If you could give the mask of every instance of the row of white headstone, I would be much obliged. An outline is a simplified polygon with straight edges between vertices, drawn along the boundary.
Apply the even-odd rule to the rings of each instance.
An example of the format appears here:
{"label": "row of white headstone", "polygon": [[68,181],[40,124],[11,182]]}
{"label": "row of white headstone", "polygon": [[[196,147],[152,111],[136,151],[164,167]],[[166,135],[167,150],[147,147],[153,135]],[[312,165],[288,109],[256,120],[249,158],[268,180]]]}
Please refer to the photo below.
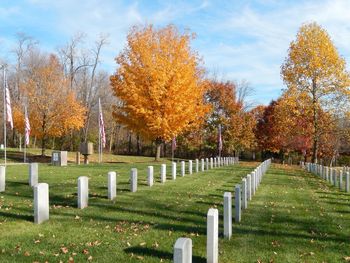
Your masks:
{"label": "row of white headstone", "polygon": [[341,191],[350,192],[350,174],[347,168],[345,167],[342,169],[338,169],[314,163],[305,162],[301,162],[301,167],[307,170],[307,171],[316,175],[330,183],[332,185],[339,188]]}
{"label": "row of white headstone", "polygon": [[[251,200],[261,182],[263,175],[265,174],[271,163],[271,158],[262,163],[252,172],[248,174],[246,178],[242,179],[242,184],[235,187],[235,222],[241,222],[241,217],[242,209],[246,209],[249,201]],[[218,242],[219,240],[219,214],[218,209],[210,208],[207,214],[207,263],[219,263],[219,258]],[[178,238],[174,246],[174,252],[173,257],[174,263],[192,263],[192,240],[189,238]],[[232,234],[232,199],[231,192],[224,192],[224,199],[223,207],[224,213],[224,237],[230,239]]]}
{"label": "row of white headstone", "polygon": [[[34,222],[39,224],[49,219],[49,185],[46,183],[38,183],[38,163],[29,163],[29,186],[33,187],[34,195]],[[89,192],[89,178],[85,176],[80,176],[78,179],[77,208],[82,209],[88,206]],[[217,158],[211,158],[201,159],[201,171],[209,170],[214,167],[218,167],[238,163],[238,157],[219,157]],[[117,176],[116,172],[112,171],[108,173],[108,199],[113,200],[117,194]],[[132,167],[130,178],[130,192],[137,192],[137,169]],[[6,187],[6,171],[5,166],[0,166],[0,192],[4,192]],[[153,166],[148,166],[148,185],[153,186]],[[165,184],[166,178],[166,164],[161,164],[161,182]],[[181,163],[181,176],[185,176],[186,172],[186,165],[183,160]],[[176,180],[176,163],[172,163],[172,178]],[[191,159],[188,163],[188,173],[192,175],[192,162]],[[196,158],[196,172],[199,172],[199,160]]]}
{"label": "row of white headstone", "polygon": [[[220,157],[222,158],[216,157],[218,158],[207,158],[199,160],[197,158],[195,161],[195,172],[204,171],[212,169],[218,167],[232,165],[237,164],[239,161],[238,157]],[[137,168],[132,168],[130,176],[130,192],[136,192],[137,190],[138,173]],[[186,168],[186,162],[181,160],[180,165],[180,174],[182,178],[186,175],[186,169],[188,172],[189,175],[193,174],[193,161],[189,160],[187,165],[187,169]],[[154,166],[147,166],[147,185],[151,187],[154,183]],[[166,174],[167,176],[167,168],[166,164],[161,164],[160,173],[160,182],[165,183],[167,179]],[[171,170],[171,174],[172,180],[176,180],[177,174],[177,163],[172,161]]]}

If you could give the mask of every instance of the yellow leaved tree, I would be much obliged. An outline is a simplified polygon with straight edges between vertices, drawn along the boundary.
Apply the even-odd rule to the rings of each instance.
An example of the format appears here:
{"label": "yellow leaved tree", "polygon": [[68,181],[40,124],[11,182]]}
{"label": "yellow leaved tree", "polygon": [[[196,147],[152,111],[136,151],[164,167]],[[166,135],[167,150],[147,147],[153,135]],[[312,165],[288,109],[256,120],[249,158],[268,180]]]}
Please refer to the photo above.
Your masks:
{"label": "yellow leaved tree", "polygon": [[346,62],[339,54],[326,30],[315,23],[309,23],[301,26],[295,40],[291,42],[287,58],[281,68],[281,75],[290,92],[305,93],[309,95],[311,99],[310,104],[312,111],[313,136],[312,143],[312,161],[317,162],[319,147],[319,140],[322,133],[319,121],[319,108],[321,108],[326,112],[333,115],[338,115],[343,118],[343,113],[347,111],[349,99],[349,74],[346,70]]}
{"label": "yellow leaved tree", "polygon": [[119,66],[116,72],[111,78],[114,95],[122,102],[114,110],[114,116],[116,120],[125,125],[130,129],[144,137],[155,141],[157,146],[156,161],[160,156],[160,144],[192,128],[197,127],[203,120],[205,115],[209,110],[209,106],[204,103],[204,95],[208,85],[203,79],[204,70],[200,65],[201,61],[197,53],[191,50],[190,43],[194,36],[187,33],[182,34],[172,25],[156,30],[152,25],[141,27],[133,27],[127,37],[127,45],[115,60]]}
{"label": "yellow leaved tree", "polygon": [[[85,118],[86,109],[75,99],[75,95],[69,88],[68,82],[63,72],[62,67],[56,56],[51,55],[40,65],[34,68],[26,81],[22,87],[22,93],[26,98],[28,106],[28,112],[31,129],[31,135],[41,140],[42,144],[42,155],[45,155],[46,144],[49,137],[59,137],[64,135],[73,130],[83,127]],[[24,134],[24,124],[23,107],[19,105],[14,107],[14,123],[17,130]]]}

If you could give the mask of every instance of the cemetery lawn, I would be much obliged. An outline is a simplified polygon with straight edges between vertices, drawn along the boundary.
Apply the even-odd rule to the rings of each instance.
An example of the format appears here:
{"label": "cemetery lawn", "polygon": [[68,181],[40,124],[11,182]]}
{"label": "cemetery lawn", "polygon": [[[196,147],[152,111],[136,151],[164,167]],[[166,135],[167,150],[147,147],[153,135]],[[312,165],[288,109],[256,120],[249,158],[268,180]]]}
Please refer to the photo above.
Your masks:
{"label": "cemetery lawn", "polygon": [[[239,165],[219,168],[206,172],[179,177],[173,182],[170,177],[170,165],[167,166],[168,179],[164,186],[159,182],[160,163],[124,163],[94,164],[87,166],[70,165],[66,167],[53,167],[41,163],[39,167],[39,182],[49,183],[50,201],[50,220],[40,225],[33,224],[32,190],[28,185],[28,165],[12,165],[7,168],[7,188],[5,193],[0,193],[0,262],[88,262],[172,262],[173,246],[177,238],[185,236],[193,240],[193,262],[206,262],[206,213],[210,207],[218,207],[220,215],[219,262],[345,262],[345,257],[350,257],[350,195],[339,191],[318,178],[295,167],[274,165],[269,169],[255,195],[242,216],[241,224],[233,223],[233,235],[230,241],[223,239],[222,209],[223,195],[225,191],[233,191],[234,186],[258,163],[243,163]],[[77,178],[82,175],[90,177],[90,191],[89,207],[82,210],[76,209]],[[107,171],[118,171],[118,193],[115,202],[107,200]],[[139,180],[138,192],[134,193],[129,192],[129,172],[132,167],[138,168]],[[155,166],[155,177],[158,181],[151,189],[146,184],[146,167],[151,164]]]}

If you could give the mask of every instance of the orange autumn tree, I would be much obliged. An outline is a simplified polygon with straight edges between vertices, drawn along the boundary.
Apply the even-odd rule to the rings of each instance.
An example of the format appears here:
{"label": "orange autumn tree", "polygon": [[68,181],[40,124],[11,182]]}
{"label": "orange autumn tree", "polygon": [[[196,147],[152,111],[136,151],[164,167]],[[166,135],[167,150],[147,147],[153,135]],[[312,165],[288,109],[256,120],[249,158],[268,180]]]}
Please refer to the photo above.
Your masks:
{"label": "orange autumn tree", "polygon": [[212,105],[212,110],[211,114],[207,119],[206,124],[202,131],[205,138],[205,147],[207,151],[209,150],[211,154],[218,154],[218,126],[221,125],[222,129],[223,150],[224,154],[231,154],[234,152],[238,153],[243,150],[252,149],[255,143],[255,139],[254,128],[256,124],[251,112],[245,110],[243,101],[240,100],[239,97],[236,84],[231,81],[225,81],[209,80],[209,90],[207,91],[206,98],[208,102]]}
{"label": "orange autumn tree", "polygon": [[[346,62],[339,54],[326,30],[315,23],[311,23],[302,25],[296,37],[296,40],[291,42],[287,58],[281,68],[281,75],[285,83],[289,89],[293,89],[298,93],[306,93],[310,96],[311,100],[309,105],[312,110],[312,123],[313,127],[312,144],[312,162],[317,162],[319,151],[320,138],[322,134],[320,127],[320,119],[318,113],[319,108],[332,115],[339,115],[339,113],[348,112],[349,92],[349,74],[346,69]],[[344,117],[344,113],[343,115],[338,117]]]}
{"label": "orange autumn tree", "polygon": [[197,53],[191,50],[190,43],[194,36],[188,33],[182,34],[172,25],[156,30],[152,25],[142,27],[133,27],[127,37],[127,45],[115,60],[119,66],[115,74],[110,78],[114,94],[122,103],[114,108],[114,116],[117,121],[125,125],[133,131],[148,139],[155,140],[157,147],[156,161],[160,158],[160,146],[162,142],[170,140],[174,137],[200,124],[209,108],[204,102],[204,96],[207,86],[203,78],[204,71]]}
{"label": "orange autumn tree", "polygon": [[[45,155],[46,144],[49,137],[61,137],[69,132],[83,127],[85,118],[86,109],[75,99],[75,95],[69,88],[68,82],[63,73],[62,67],[56,56],[51,55],[40,65],[33,69],[27,80],[23,85],[22,92],[25,96],[28,106],[28,112],[31,129],[31,135],[41,140],[42,155]],[[23,110],[18,104],[14,109],[15,126],[22,134],[24,131]]]}

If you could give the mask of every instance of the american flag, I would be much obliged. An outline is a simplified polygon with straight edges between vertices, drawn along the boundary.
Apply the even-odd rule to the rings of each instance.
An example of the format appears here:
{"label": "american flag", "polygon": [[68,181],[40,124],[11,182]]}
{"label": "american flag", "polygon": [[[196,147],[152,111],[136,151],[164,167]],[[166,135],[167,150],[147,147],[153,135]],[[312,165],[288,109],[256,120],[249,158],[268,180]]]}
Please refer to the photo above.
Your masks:
{"label": "american flag", "polygon": [[25,109],[25,145],[29,145],[30,135],[30,130],[31,132],[30,126],[27,110],[26,106]]}
{"label": "american flag", "polygon": [[99,130],[101,138],[102,146],[104,148],[106,144],[106,137],[104,123],[103,117],[101,103],[99,99]]}
{"label": "american flag", "polygon": [[176,137],[173,137],[172,142],[172,151],[175,151],[177,146],[176,139]]}
{"label": "american flag", "polygon": [[10,95],[8,85],[7,78],[5,74],[7,73],[4,74],[5,80],[5,92],[6,110],[6,117],[7,121],[10,125],[11,129],[13,129],[13,121],[11,105]]}
{"label": "american flag", "polygon": [[218,145],[219,151],[222,151],[223,144],[222,141],[222,137],[221,132],[222,134],[221,125],[219,125],[218,130]]}

